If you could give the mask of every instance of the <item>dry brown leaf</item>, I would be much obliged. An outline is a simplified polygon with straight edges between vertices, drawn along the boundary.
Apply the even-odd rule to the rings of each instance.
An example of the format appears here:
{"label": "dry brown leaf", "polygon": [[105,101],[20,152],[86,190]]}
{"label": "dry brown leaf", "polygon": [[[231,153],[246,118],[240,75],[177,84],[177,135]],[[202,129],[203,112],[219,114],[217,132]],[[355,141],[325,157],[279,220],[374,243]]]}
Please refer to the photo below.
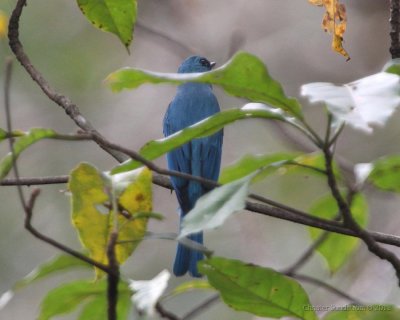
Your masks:
{"label": "dry brown leaf", "polygon": [[343,47],[343,36],[346,30],[347,20],[346,10],[345,5],[340,3],[339,0],[308,0],[312,5],[319,6],[324,6],[325,10],[322,22],[322,27],[325,32],[332,34],[332,49],[347,58],[347,61],[350,60],[350,57],[346,50]]}

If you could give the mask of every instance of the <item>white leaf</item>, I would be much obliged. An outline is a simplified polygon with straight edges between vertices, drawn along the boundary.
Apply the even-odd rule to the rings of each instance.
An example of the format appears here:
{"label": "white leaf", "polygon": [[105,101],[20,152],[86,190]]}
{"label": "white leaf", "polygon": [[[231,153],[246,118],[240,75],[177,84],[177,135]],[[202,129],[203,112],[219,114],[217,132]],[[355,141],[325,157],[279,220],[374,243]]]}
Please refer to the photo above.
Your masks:
{"label": "white leaf", "polygon": [[102,176],[106,184],[108,184],[111,188],[111,185],[114,189],[115,195],[118,197],[125,191],[127,187],[135,181],[137,180],[137,179],[145,168],[146,167],[141,167],[134,170],[124,172],[115,174],[111,174],[110,172],[104,172],[103,171]]}
{"label": "white leaf", "polygon": [[384,126],[395,110],[400,104],[400,85],[399,76],[392,74],[382,72],[377,74],[369,76],[351,83],[342,85],[335,85],[331,83],[312,83],[301,86],[301,94],[309,97],[310,102],[325,102],[329,110],[338,122],[345,122],[356,129],[369,133],[373,131],[372,125]]}
{"label": "white leaf", "polygon": [[215,228],[223,224],[226,219],[237,211],[241,210],[245,207],[245,203],[249,190],[249,185],[252,179],[258,172],[258,171],[243,178],[221,186],[209,192],[200,198],[199,198],[194,207],[184,218],[182,222],[182,228],[179,237],[180,238],[184,237],[190,234],[209,229]]}
{"label": "white leaf", "polygon": [[4,293],[0,296],[0,310],[2,310],[9,302],[13,297],[14,296],[14,292],[11,290],[8,291]]}
{"label": "white leaf", "polygon": [[151,316],[153,315],[155,310],[155,306],[158,300],[161,296],[167,287],[168,281],[170,277],[170,274],[168,270],[163,270],[155,277],[151,280],[145,281],[140,281],[130,280],[129,287],[134,293],[132,297],[132,301],[138,309],[145,314]]}
{"label": "white leaf", "polygon": [[364,183],[373,169],[374,167],[372,163],[359,163],[354,166],[354,172],[356,181],[356,185],[359,187],[361,187]]}

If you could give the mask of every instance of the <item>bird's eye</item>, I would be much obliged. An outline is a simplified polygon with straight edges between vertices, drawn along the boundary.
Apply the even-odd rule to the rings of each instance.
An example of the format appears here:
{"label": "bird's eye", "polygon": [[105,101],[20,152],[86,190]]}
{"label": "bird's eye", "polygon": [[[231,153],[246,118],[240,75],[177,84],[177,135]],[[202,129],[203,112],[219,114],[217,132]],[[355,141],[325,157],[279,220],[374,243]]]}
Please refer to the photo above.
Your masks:
{"label": "bird's eye", "polygon": [[206,67],[209,68],[210,68],[210,62],[206,59],[202,58],[201,60],[200,58],[200,63],[201,65]]}

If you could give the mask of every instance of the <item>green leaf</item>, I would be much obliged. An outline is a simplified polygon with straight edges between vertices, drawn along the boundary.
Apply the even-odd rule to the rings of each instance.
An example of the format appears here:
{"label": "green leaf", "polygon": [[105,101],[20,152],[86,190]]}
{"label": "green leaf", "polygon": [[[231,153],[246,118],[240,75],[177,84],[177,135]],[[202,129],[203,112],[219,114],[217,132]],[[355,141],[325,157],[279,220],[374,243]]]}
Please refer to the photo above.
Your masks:
{"label": "green leaf", "polygon": [[[314,174],[318,176],[324,176],[325,166],[324,156],[319,151],[307,154],[291,153],[281,153],[261,155],[246,155],[241,159],[232,165],[224,168],[220,176],[219,182],[223,184],[240,178],[257,170],[261,172],[255,177],[254,182],[266,176],[276,172],[280,175],[293,174]],[[334,172],[337,177],[340,178],[340,173],[336,164],[334,164]]]}
{"label": "green leaf", "polygon": [[208,277],[210,284],[219,291],[224,302],[235,310],[248,312],[262,317],[279,318],[287,316],[308,320],[316,320],[317,317],[314,311],[306,309],[305,306],[310,306],[310,302],[306,293],[299,283],[271,269],[258,266],[251,264],[247,264],[237,260],[233,260],[217,257],[210,259],[199,261],[199,271]]}
{"label": "green leaf", "polygon": [[250,183],[255,174],[254,173],[243,178],[221,186],[207,193],[197,200],[194,208],[188,213],[187,213],[182,221],[181,229],[179,237],[181,238],[187,235],[201,231],[215,228],[223,224],[225,220],[237,211],[244,209],[246,200],[249,190]]}
{"label": "green leaf", "polygon": [[[147,144],[142,147],[139,153],[148,160],[153,160],[178,147],[196,138],[207,136],[212,134],[223,128],[224,126],[237,120],[251,118],[257,118],[272,119],[286,121],[284,116],[275,110],[263,105],[249,104],[240,109],[232,109],[220,112],[202,121],[165,138],[148,142]],[[112,174],[118,173],[135,169],[143,165],[139,162],[134,160],[129,160],[116,167],[112,170]]]}
{"label": "green leaf", "polygon": [[[41,304],[40,309],[39,320],[48,320],[55,316],[66,314],[74,311],[77,307],[83,303],[89,302],[89,304],[83,309],[79,319],[107,319],[106,312],[106,295],[107,285],[106,281],[77,280],[60,286],[48,292]],[[126,283],[120,281],[118,289],[119,297],[118,304],[122,301],[121,309],[126,311],[127,305],[127,296],[129,299],[129,291]],[[104,310],[104,315],[99,318],[87,317],[85,318],[81,315],[88,315],[90,310],[94,310],[94,312],[98,312],[91,308],[99,305],[95,301],[103,300],[103,305],[100,310]],[[119,317],[118,319],[123,319],[125,318]]]}
{"label": "green leaf", "polygon": [[[110,195],[113,194],[108,188],[106,176],[100,172],[94,167],[86,163],[82,163],[70,173],[69,188],[72,194],[72,221],[79,234],[80,239],[84,247],[88,249],[90,257],[95,260],[104,264],[108,263],[106,252],[110,234],[114,227],[115,218],[113,212],[106,208],[105,204],[113,203]],[[132,216],[138,213],[151,212],[152,203],[151,182],[151,171],[146,168],[141,168],[136,170],[133,174],[136,178],[129,183],[124,185],[125,190],[119,189],[117,202],[123,208]],[[116,246],[116,255],[119,263],[123,263],[133,252],[145,234],[147,227],[148,218],[143,217],[139,219],[127,219],[123,214],[118,214],[116,221],[119,229],[118,235],[120,240],[127,240],[136,239]],[[103,274],[96,270],[98,276]],[[105,213],[102,209],[107,209]]]}
{"label": "green leaf", "polygon": [[286,162],[284,161],[295,159],[296,155],[292,153],[274,153],[276,154],[256,155],[246,155],[240,159],[240,160],[229,166],[227,166],[223,169],[219,179],[219,183],[223,184],[239,179],[251,173],[264,167],[272,165],[273,167],[276,162],[280,164]]}
{"label": "green leaf", "polygon": [[348,305],[343,307],[337,307],[338,310],[332,311],[327,314],[323,317],[323,320],[396,320],[400,318],[400,310],[393,305],[374,305],[358,306]]}
{"label": "green leaf", "polygon": [[50,260],[44,263],[36,268],[26,276],[22,279],[15,283],[13,290],[21,289],[25,287],[38,280],[42,279],[55,273],[77,267],[91,267],[88,263],[69,255],[61,254],[54,257]]}
{"label": "green leaf", "polygon": [[396,58],[397,59],[393,59],[387,62],[383,68],[382,71],[394,74],[400,75],[400,59]]}
{"label": "green leaf", "polygon": [[8,303],[14,296],[14,291],[20,290],[36,281],[44,278],[54,274],[55,273],[77,267],[90,267],[89,265],[81,260],[66,254],[61,254],[44,263],[36,268],[26,276],[20,280],[15,283],[12,289],[4,293],[0,297],[0,310],[5,307]]}
{"label": "green leaf", "polygon": [[[15,159],[27,148],[31,145],[38,141],[42,139],[55,137],[57,134],[56,132],[50,129],[39,128],[35,128],[30,130],[27,134],[18,139],[14,144],[14,153]],[[4,178],[8,174],[11,169],[13,165],[13,158],[11,152],[10,152],[1,160],[0,165],[0,180]]]}
{"label": "green leaf", "polygon": [[127,49],[132,41],[134,25],[136,21],[137,13],[137,0],[77,0],[78,5],[82,12],[93,25],[101,30],[115,34],[119,38]]}
{"label": "green leaf", "polygon": [[[101,295],[97,296],[92,300],[87,303],[82,309],[79,315],[78,320],[108,320],[107,309],[107,303],[106,294]],[[118,294],[117,313],[117,320],[124,320],[128,319],[129,312],[132,305],[129,293],[127,287],[125,290],[119,290]]]}
{"label": "green leaf", "polygon": [[106,283],[102,281],[95,282],[86,280],[79,280],[70,283],[64,284],[48,292],[41,304],[40,314],[38,318],[40,320],[47,320],[57,315],[66,314],[71,312],[77,308],[81,303],[85,302],[90,298],[105,294],[106,287]]}
{"label": "green leaf", "polygon": [[214,289],[207,280],[193,280],[192,281],[188,281],[181,284],[174,288],[171,292],[166,295],[164,299],[173,297],[174,296],[179,295],[188,291],[190,291],[198,289],[205,290]]}
{"label": "green leaf", "polygon": [[372,163],[373,168],[368,177],[368,181],[372,183],[376,187],[386,191],[400,192],[400,155],[392,155],[379,159]]}
{"label": "green leaf", "polygon": [[109,75],[106,80],[112,90],[117,91],[124,89],[133,89],[145,83],[167,83],[180,84],[186,82],[199,82],[208,83],[221,86],[228,93],[237,97],[245,98],[251,101],[265,103],[273,107],[281,109],[298,118],[302,118],[301,107],[296,99],[287,97],[284,92],[280,83],[272,78],[263,62],[255,56],[245,52],[239,52],[227,63],[221,67],[207,73],[195,74],[178,74],[158,73],[137,69],[127,68],[121,69]]}
{"label": "green leaf", "polygon": [[[360,243],[360,239],[344,235],[334,233],[330,233],[322,244],[316,249],[326,260],[330,271],[333,273],[337,271],[352,255]],[[328,219],[333,219],[338,215],[339,210],[335,200],[330,194],[318,200],[310,209],[311,214],[318,217]],[[361,227],[366,227],[368,218],[368,207],[365,197],[361,194],[356,194],[351,204],[351,211],[354,219],[358,222]],[[310,235],[313,240],[317,239],[324,231],[314,228],[309,228]]]}

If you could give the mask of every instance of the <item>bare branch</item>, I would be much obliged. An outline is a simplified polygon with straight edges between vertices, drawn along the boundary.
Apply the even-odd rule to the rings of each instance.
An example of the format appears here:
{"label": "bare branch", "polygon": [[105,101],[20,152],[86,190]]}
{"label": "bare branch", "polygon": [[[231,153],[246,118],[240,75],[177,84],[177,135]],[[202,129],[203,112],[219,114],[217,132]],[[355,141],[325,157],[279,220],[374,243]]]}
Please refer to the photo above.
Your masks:
{"label": "bare branch", "polygon": [[326,240],[329,234],[329,232],[327,231],[323,231],[319,236],[304,252],[291,266],[284,271],[282,272],[286,274],[289,276],[294,275],[296,271],[302,267],[314,254],[316,249]]}
{"label": "bare branch", "polygon": [[107,297],[108,305],[108,320],[116,320],[117,318],[118,289],[119,277],[120,279],[119,265],[116,257],[115,248],[117,241],[118,237],[118,233],[114,231],[111,233],[109,243],[108,241],[107,249],[108,267],[111,272],[108,275]]}
{"label": "bare branch", "polygon": [[[336,221],[332,221],[315,217],[306,213],[258,195],[252,195],[253,199],[264,202],[265,204],[247,201],[246,206],[246,210],[256,213],[292,222],[303,225],[314,227],[328,231],[355,237],[359,237],[356,233]],[[0,184],[1,185],[12,186],[20,184],[23,185],[37,185],[47,184],[66,183],[68,180],[68,176],[61,176],[57,177],[29,178],[22,178],[18,181],[15,179],[4,179]],[[382,243],[400,247],[400,237],[395,235],[382,233],[380,232],[369,231],[369,234],[377,241]],[[153,175],[153,183],[162,187],[172,190],[172,185],[167,177],[160,175]]]}
{"label": "bare branch", "polygon": [[211,306],[220,300],[220,296],[219,294],[215,294],[192,310],[185,315],[182,319],[183,320],[190,320],[194,318]]}
{"label": "bare branch", "polygon": [[293,274],[291,275],[287,275],[301,281],[308,282],[324,289],[330,292],[335,294],[340,297],[346,299],[352,303],[358,305],[364,305],[364,304],[355,298],[342,291],[331,285],[323,281],[306,275],[297,274]]}
{"label": "bare branch", "polygon": [[[35,229],[32,225],[31,221],[33,212],[31,207],[31,209],[25,211],[26,215],[25,220],[25,227],[32,235],[41,240],[58,249],[79,259],[109,274],[112,273],[108,266],[102,264],[74,250],[60,243],[55,240],[44,235]],[[34,200],[39,193],[38,189],[34,189],[32,193],[31,200],[34,195]],[[26,208],[29,209],[29,207]]]}
{"label": "bare branch", "polygon": [[342,196],[339,190],[333,170],[332,165],[333,156],[330,150],[329,145],[323,149],[324,154],[327,173],[328,182],[332,195],[335,199],[342,215],[343,225],[352,230],[356,233],[358,237],[362,239],[367,246],[370,252],[374,254],[378,257],[391,263],[396,272],[397,277],[399,281],[399,287],[400,285],[400,261],[394,253],[380,246],[371,235],[358,224],[353,217],[350,208],[348,204]]}
{"label": "bare branch", "polygon": [[137,31],[146,33],[151,36],[158,38],[157,42],[159,45],[160,40],[166,44],[166,46],[171,47],[181,58],[185,58],[188,56],[195,54],[198,50],[174,38],[170,35],[159,30],[153,28],[146,25],[140,21],[138,21],[135,27]]}
{"label": "bare branch", "polygon": [[163,318],[171,320],[183,320],[174,314],[164,309],[160,302],[157,302],[155,306],[155,308],[159,315]]}
{"label": "bare branch", "polygon": [[[10,58],[6,60],[5,80],[4,89],[4,101],[6,117],[6,122],[7,130],[10,134],[12,131],[12,125],[10,105],[10,90],[12,71],[12,66],[13,60]],[[13,145],[14,143],[14,138],[10,135],[8,138],[9,146],[12,158],[13,170],[15,177],[18,182],[19,179],[19,172]],[[26,209],[26,203],[21,185],[18,185],[17,188],[19,199],[25,211]]]}
{"label": "bare branch", "polygon": [[[49,244],[77,258],[97,267],[105,272],[109,273],[109,268],[67,247],[51,238],[47,237],[40,233],[32,226],[31,221],[35,202],[40,192],[40,189],[34,189],[31,194],[28,203],[26,203],[22,188],[23,183],[20,183],[18,168],[14,154],[13,143],[13,138],[11,135],[8,139],[10,144],[10,148],[13,158],[13,169],[15,176],[15,180],[20,200],[25,212],[25,228],[36,237]],[[8,60],[6,66],[6,77],[4,94],[5,98],[5,109],[7,121],[7,131],[12,133],[12,125],[10,107],[10,100],[9,93],[10,89],[12,60]]]}
{"label": "bare branch", "polygon": [[[23,9],[26,4],[26,0],[18,0],[10,18],[8,32],[9,44],[11,49],[20,63],[25,69],[31,77],[39,86],[48,98],[63,108],[66,113],[76,124],[79,127],[84,131],[91,134],[95,134],[101,136],[92,125],[81,113],[78,107],[67,97],[56,92],[36,68],[32,64],[29,58],[25,53],[22,45],[19,39],[19,21]],[[126,160],[124,156],[112,150],[105,150],[119,161]]]}
{"label": "bare branch", "polygon": [[400,0],[390,0],[390,18],[391,32],[390,30],[391,45],[389,50],[393,59],[398,58],[400,57]]}
{"label": "bare branch", "polygon": [[8,178],[10,179],[3,179],[0,183],[0,185],[5,186],[9,186],[24,185],[28,186],[37,185],[60,184],[63,184],[68,182],[68,176],[64,175],[65,176],[60,176],[38,177],[31,177],[33,178],[28,177],[17,179],[19,180]]}

